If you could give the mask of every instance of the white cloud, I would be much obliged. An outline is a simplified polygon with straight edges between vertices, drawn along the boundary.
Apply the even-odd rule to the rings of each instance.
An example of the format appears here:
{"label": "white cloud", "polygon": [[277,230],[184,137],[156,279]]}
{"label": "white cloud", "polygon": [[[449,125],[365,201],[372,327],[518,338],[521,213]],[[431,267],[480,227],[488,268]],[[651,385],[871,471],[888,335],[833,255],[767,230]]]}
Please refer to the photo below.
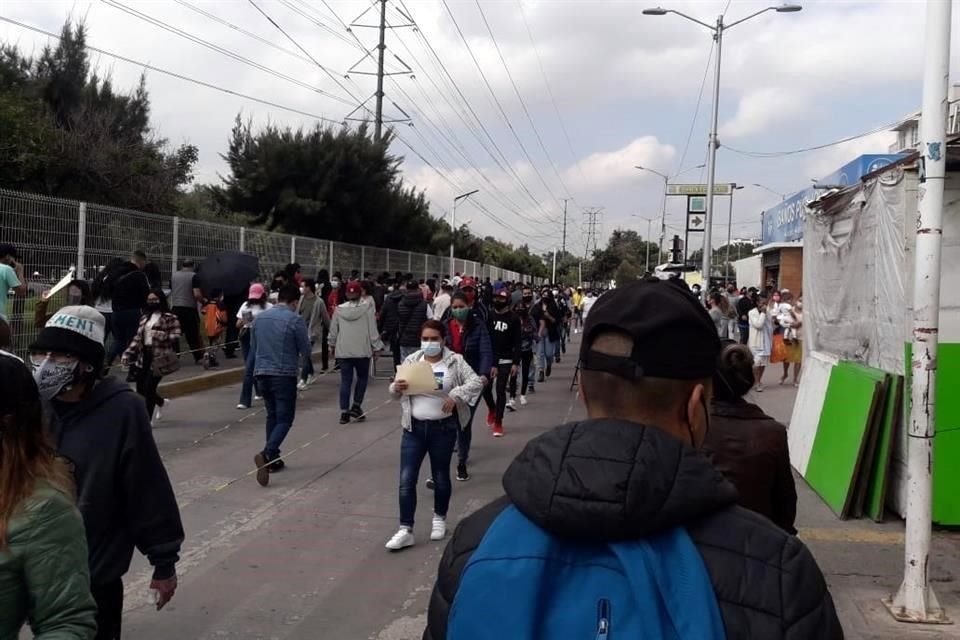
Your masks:
{"label": "white cloud", "polygon": [[808,157],[804,165],[810,179],[818,179],[835,171],[860,155],[869,154],[887,153],[889,148],[896,140],[896,133],[887,131],[880,132],[818,151]]}
{"label": "white cloud", "polygon": [[[667,166],[676,154],[675,148],[671,145],[661,143],[656,137],[648,135],[635,139],[618,150],[594,152],[579,162],[579,168],[583,173],[588,191],[601,191],[607,188],[615,187],[629,181],[638,179],[638,172],[634,165],[642,165],[652,167]],[[572,182],[580,174],[576,168],[567,169],[567,179]]]}
{"label": "white cloud", "polygon": [[748,92],[741,97],[736,114],[728,121],[721,125],[719,134],[722,138],[733,138],[764,132],[774,125],[783,124],[803,115],[810,107],[809,101],[799,92],[783,87],[767,87]]}

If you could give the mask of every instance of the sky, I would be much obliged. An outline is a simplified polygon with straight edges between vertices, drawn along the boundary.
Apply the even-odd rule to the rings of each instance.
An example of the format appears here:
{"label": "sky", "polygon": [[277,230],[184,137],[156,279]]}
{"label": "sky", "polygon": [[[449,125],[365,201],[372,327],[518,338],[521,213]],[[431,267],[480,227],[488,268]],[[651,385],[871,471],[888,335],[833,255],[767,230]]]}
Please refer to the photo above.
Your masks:
{"label": "sky", "polygon": [[[544,253],[561,246],[566,205],[566,249],[582,254],[587,240],[585,209],[601,209],[598,244],[602,247],[613,229],[631,229],[657,240],[664,179],[634,167],[639,164],[675,178],[672,182],[703,183],[712,100],[714,46],[709,30],[676,15],[644,16],[645,0],[440,0],[388,0],[386,56],[385,118],[398,120],[392,152],[402,157],[404,182],[425,191],[434,215],[449,220],[455,195],[480,190],[457,205],[456,224]],[[222,157],[237,113],[257,124],[312,127],[320,116],[338,125],[346,118],[372,118],[375,60],[364,51],[377,45],[377,29],[346,24],[376,25],[380,14],[370,1],[325,0],[5,0],[0,16],[58,34],[65,19],[86,20],[89,45],[140,63],[93,54],[98,70],[111,73],[116,87],[133,89],[141,72],[146,74],[155,131],[175,144],[186,142],[199,146],[198,183],[217,182],[227,169]],[[729,226],[729,199],[717,199],[714,238],[759,238],[761,211],[863,153],[885,153],[894,137],[885,131],[816,151],[760,159],[741,152],[795,151],[879,129],[920,108],[924,18],[923,1],[806,1],[800,13],[766,12],[725,32],[721,59],[717,180],[746,186],[736,194]],[[664,1],[664,6],[712,24],[722,13],[727,24],[772,5],[751,0]],[[19,26],[0,21],[0,40],[37,54],[52,39]],[[683,230],[683,198],[667,199],[667,238]],[[212,84],[233,94],[166,75],[160,69]],[[163,25],[209,43],[210,48],[164,29]]]}

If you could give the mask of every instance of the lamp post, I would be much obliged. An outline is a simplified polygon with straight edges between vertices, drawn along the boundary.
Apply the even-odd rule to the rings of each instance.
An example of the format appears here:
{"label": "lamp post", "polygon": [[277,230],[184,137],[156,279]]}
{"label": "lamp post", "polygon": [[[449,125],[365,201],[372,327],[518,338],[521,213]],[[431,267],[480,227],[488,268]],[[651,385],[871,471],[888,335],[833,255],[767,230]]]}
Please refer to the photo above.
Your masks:
{"label": "lamp post", "polygon": [[[645,270],[646,273],[650,273],[650,246],[651,226],[655,219],[656,218],[650,218],[636,214],[631,214],[631,217],[639,218],[646,221],[648,225],[647,235],[645,238],[646,251]],[[659,263],[660,256],[658,254],[657,259]]]}
{"label": "lamp post", "polygon": [[731,183],[730,188],[731,188],[730,195],[728,218],[728,233],[726,249],[726,284],[729,284],[730,278],[730,249],[732,237],[732,221],[733,203],[735,192],[744,188],[744,186]]}
{"label": "lamp post", "polygon": [[451,214],[451,231],[450,254],[450,267],[449,267],[451,276],[456,272],[455,265],[454,248],[456,229],[455,221],[457,203],[461,200],[465,199],[479,191],[479,189],[476,189],[469,192],[459,195],[454,198],[452,211]]}
{"label": "lamp post", "polygon": [[752,186],[765,190],[775,195],[779,196],[782,200],[786,200],[787,195],[779,192],[771,188],[759,183],[753,183]]}
{"label": "lamp post", "polygon": [[716,167],[716,152],[719,145],[717,137],[720,84],[720,78],[722,43],[724,33],[731,28],[769,11],[784,13],[798,12],[803,8],[796,4],[784,4],[779,6],[770,6],[729,24],[724,24],[724,15],[718,16],[716,24],[712,25],[675,10],[659,7],[642,10],[644,15],[661,16],[672,13],[702,26],[710,30],[716,43],[715,65],[711,127],[708,143],[708,181],[707,185],[703,257],[703,277],[708,286],[703,288],[703,296],[705,301],[709,286],[711,267],[713,207]]}
{"label": "lamp post", "polygon": [[666,216],[667,202],[669,181],[679,176],[692,170],[705,168],[706,164],[700,164],[678,172],[672,176],[668,176],[656,170],[639,165],[635,165],[636,169],[652,173],[663,179],[664,183],[663,199],[660,223],[659,248],[658,261],[663,252],[663,245],[665,240],[666,228],[665,220]]}

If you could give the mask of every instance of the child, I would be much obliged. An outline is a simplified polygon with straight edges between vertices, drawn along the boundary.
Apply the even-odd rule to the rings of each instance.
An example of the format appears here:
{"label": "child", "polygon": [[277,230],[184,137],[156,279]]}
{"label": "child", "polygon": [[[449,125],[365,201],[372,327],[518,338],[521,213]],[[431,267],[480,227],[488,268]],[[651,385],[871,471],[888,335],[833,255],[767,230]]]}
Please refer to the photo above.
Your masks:
{"label": "child", "polygon": [[221,289],[213,289],[209,297],[205,301],[202,308],[205,329],[209,345],[203,357],[203,365],[205,369],[220,366],[215,355],[221,344],[221,340],[228,322],[228,316],[224,300],[224,296]]}

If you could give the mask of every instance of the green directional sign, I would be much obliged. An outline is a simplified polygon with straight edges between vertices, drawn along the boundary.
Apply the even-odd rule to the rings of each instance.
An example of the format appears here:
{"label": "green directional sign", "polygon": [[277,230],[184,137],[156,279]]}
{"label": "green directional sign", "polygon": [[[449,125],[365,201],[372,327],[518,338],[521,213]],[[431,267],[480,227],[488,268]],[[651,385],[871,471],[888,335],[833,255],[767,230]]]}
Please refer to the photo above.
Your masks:
{"label": "green directional sign", "polygon": [[[668,184],[667,194],[673,196],[705,196],[707,193],[707,184]],[[714,195],[730,195],[736,184],[727,183],[719,183],[714,185]]]}

